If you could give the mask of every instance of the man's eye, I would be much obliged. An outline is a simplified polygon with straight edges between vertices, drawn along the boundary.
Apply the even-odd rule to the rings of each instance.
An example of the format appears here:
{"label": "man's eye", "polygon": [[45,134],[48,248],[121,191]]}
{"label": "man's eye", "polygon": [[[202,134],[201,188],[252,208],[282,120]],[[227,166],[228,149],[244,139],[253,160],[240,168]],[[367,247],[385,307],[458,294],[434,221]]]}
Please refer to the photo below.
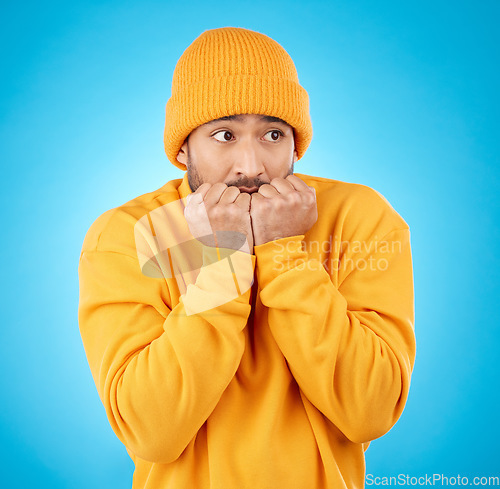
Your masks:
{"label": "man's eye", "polygon": [[226,130],[223,130],[213,134],[212,138],[213,137],[220,142],[224,142],[231,141],[233,138],[233,136],[231,132]]}
{"label": "man's eye", "polygon": [[267,141],[275,142],[279,140],[283,135],[283,134],[281,131],[277,130],[272,130],[265,134],[264,139]]}

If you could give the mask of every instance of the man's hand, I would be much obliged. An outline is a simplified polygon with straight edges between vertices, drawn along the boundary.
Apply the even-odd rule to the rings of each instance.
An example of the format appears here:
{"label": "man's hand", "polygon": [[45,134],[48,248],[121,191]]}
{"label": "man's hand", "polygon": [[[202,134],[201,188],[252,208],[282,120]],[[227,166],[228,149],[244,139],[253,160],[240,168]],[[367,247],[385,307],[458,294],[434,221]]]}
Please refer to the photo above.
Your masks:
{"label": "man's hand", "polygon": [[[240,192],[238,188],[221,183],[214,184],[204,183],[193,194],[189,194],[184,212],[191,234],[207,246],[216,246],[220,248],[241,249],[253,254],[253,237],[249,210],[250,206],[250,194]],[[248,247],[242,247],[245,239]]]}
{"label": "man's hand", "polygon": [[265,184],[260,187],[258,192],[251,195],[250,213],[252,224],[254,242],[255,246],[281,238],[305,234],[314,224],[318,217],[315,189],[307,185],[301,179],[294,175],[290,175],[285,178],[274,178],[269,184]]}

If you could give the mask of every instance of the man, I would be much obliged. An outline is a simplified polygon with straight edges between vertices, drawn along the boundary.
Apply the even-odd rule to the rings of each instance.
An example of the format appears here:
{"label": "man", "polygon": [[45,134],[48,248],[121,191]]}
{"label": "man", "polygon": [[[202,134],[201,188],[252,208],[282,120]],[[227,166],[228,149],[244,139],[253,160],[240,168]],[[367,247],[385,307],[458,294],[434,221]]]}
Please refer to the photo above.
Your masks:
{"label": "man", "polygon": [[294,166],[305,152],[312,136],[307,93],[300,85],[292,59],[278,43],[259,33],[235,27],[205,31],[184,53],[176,66],[166,118],[164,143],[168,159],[187,174],[100,216],[87,232],[80,259],[80,329],[91,371],[112,428],[135,463],[133,488],[286,489],[364,487],[364,453],[370,441],[385,434],[399,418],[406,402],[415,353],[412,267],[408,225],[380,194],[366,186],[294,173]]}

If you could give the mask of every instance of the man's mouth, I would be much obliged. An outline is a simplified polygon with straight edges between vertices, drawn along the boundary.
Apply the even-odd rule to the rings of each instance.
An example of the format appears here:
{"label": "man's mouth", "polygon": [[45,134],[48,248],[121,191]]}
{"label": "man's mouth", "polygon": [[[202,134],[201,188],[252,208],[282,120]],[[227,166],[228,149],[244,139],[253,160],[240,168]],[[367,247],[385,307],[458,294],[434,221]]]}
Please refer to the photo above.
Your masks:
{"label": "man's mouth", "polygon": [[240,192],[253,193],[258,191],[258,187],[238,187],[240,191]]}

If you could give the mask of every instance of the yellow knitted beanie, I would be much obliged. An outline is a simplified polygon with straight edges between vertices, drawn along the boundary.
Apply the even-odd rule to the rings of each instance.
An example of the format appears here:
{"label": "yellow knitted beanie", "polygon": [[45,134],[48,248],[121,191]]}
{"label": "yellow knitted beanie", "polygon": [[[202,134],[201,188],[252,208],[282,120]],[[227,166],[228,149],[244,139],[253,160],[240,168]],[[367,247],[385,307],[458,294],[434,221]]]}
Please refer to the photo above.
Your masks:
{"label": "yellow knitted beanie", "polygon": [[243,114],[261,114],[280,118],[294,128],[295,144],[299,159],[303,156],[312,138],[312,127],[309,112],[309,101],[307,92],[299,83],[297,72],[292,59],[280,44],[263,34],[242,28],[228,27],[204,31],[185,51],[175,67],[172,84],[172,94],[166,105],[166,121],[164,133],[164,144],[166,153],[170,161],[183,170],[187,169],[176,158],[182,144],[193,129],[209,121],[230,115]]}

